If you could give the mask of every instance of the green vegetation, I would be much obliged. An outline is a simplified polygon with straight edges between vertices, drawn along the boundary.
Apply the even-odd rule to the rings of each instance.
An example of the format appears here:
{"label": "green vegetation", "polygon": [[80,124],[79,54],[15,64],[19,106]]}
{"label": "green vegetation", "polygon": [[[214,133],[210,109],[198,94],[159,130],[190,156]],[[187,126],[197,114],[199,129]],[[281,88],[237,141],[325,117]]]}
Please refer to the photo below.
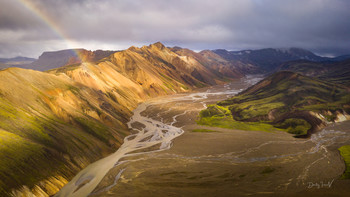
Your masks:
{"label": "green vegetation", "polygon": [[99,139],[105,143],[108,144],[109,139],[113,138],[113,137],[109,131],[108,127],[96,121],[90,120],[84,118],[78,117],[74,118],[74,119],[78,124],[80,126],[84,129],[83,130],[90,134]]}
{"label": "green vegetation", "polygon": [[205,132],[203,133],[210,132],[218,132],[214,130],[204,129],[193,129],[192,132]]}
{"label": "green vegetation", "polygon": [[[190,89],[188,87],[177,80],[175,78],[173,79],[161,73],[160,72],[161,77],[160,78],[162,79],[163,83],[164,86],[173,91],[175,91],[178,86],[182,87],[182,88],[186,90]],[[162,87],[165,92],[167,93],[167,91]]]}
{"label": "green vegetation", "polygon": [[[12,189],[16,189],[24,185],[28,186],[31,189],[36,185],[52,176],[60,175],[68,180],[83,167],[92,162],[114,151],[120,142],[123,136],[127,134],[123,128],[125,128],[120,121],[125,119],[119,109],[110,109],[110,111],[103,109],[99,103],[92,103],[93,99],[84,97],[79,86],[75,86],[69,83],[59,84],[55,84],[55,79],[49,82],[43,81],[31,84],[26,87],[27,82],[20,81],[20,84],[25,84],[22,89],[17,83],[14,90],[6,89],[8,87],[1,87],[0,106],[0,196],[8,196]],[[58,99],[64,99],[67,92],[71,93],[75,95],[77,104],[67,105],[63,102],[59,103]],[[98,97],[101,103],[113,102],[105,95],[90,91],[91,97]],[[104,121],[116,120],[106,126],[104,122],[91,117],[86,112],[96,112]],[[55,92],[62,92],[63,97],[58,98]],[[49,87],[40,83],[45,84],[50,83]],[[41,188],[50,190],[50,186],[47,188]],[[66,101],[70,102],[69,97]],[[23,97],[23,99],[17,99]]]}
{"label": "green vegetation", "polygon": [[[0,176],[1,177],[0,184],[0,196],[6,196],[8,191],[15,186],[25,184],[30,187],[34,186],[38,182],[44,178],[51,175],[59,170],[65,171],[62,163],[55,157],[50,153],[41,145],[27,140],[15,134],[8,132],[4,130],[0,129]],[[45,158],[51,158],[48,160]]]}
{"label": "green vegetation", "polygon": [[344,160],[345,161],[346,169],[342,176],[340,177],[343,179],[350,179],[350,145],[346,145],[344,146],[343,146],[338,149],[340,152],[340,153]]}
{"label": "green vegetation", "polygon": [[320,113],[329,121],[334,121],[336,117],[335,113],[344,111],[349,113],[350,109],[350,95],[346,88],[340,85],[304,76],[292,72],[283,71],[274,74],[262,81],[239,94],[229,99],[218,102],[216,105],[210,105],[207,109],[200,111],[200,120],[198,120],[198,124],[218,127],[240,129],[245,130],[257,130],[270,131],[276,129],[283,130],[296,135],[305,135],[315,126],[325,120],[315,121],[316,118],[309,114],[310,111]]}
{"label": "green vegetation", "polygon": [[272,125],[264,123],[252,122],[244,122],[236,121],[231,117],[233,116],[225,117],[219,117],[215,116],[217,117],[212,117],[202,118],[196,122],[199,124],[214,127],[226,128],[233,129],[243,130],[252,131],[265,131],[270,132],[278,129],[273,127]]}
{"label": "green vegetation", "polygon": [[200,113],[200,117],[202,118],[215,116],[222,117],[230,116],[231,114],[229,110],[224,107],[216,105],[209,105],[206,110],[202,110]]}
{"label": "green vegetation", "polygon": [[4,99],[0,98],[0,128],[4,129],[4,130],[12,132],[17,135],[26,138],[28,138],[34,141],[45,144],[50,144],[50,138],[46,130],[48,130],[50,126],[41,122],[40,117],[36,117],[30,116],[27,112],[20,108],[14,106]]}
{"label": "green vegetation", "polygon": [[264,123],[252,122],[245,122],[235,121],[232,116],[230,112],[227,108],[221,106],[215,105],[209,105],[207,109],[200,112],[200,119],[196,122],[201,125],[205,125],[215,127],[244,130],[263,131],[272,131],[277,129],[272,126],[272,125]]}
{"label": "green vegetation", "polygon": [[289,119],[285,119],[282,123],[276,124],[275,123],[275,127],[279,128],[284,129],[288,132],[292,134],[301,135],[305,135],[310,128],[311,130],[311,126],[306,120],[302,119],[290,118]]}

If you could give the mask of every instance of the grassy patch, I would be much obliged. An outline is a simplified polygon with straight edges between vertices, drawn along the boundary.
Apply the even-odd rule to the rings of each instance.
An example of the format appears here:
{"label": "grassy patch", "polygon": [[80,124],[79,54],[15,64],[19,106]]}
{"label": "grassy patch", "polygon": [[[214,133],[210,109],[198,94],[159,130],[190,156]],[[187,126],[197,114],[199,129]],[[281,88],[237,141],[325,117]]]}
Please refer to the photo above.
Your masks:
{"label": "grassy patch", "polygon": [[306,121],[302,119],[290,118],[283,121],[284,122],[275,125],[275,127],[279,128],[284,129],[288,132],[292,134],[300,135],[304,135],[308,133],[307,132],[311,127],[311,125]]}
{"label": "grassy patch", "polygon": [[232,110],[238,112],[236,116],[235,115],[235,119],[240,120],[244,120],[249,119],[260,116],[264,116],[268,114],[271,110],[278,108],[284,107],[285,105],[281,102],[275,102],[271,103],[265,102],[257,104],[252,104],[255,102],[249,102],[242,104],[238,104],[230,106],[230,110]]}
{"label": "grassy patch", "polygon": [[192,132],[216,132],[218,131],[207,129],[193,129]]}
{"label": "grassy patch", "polygon": [[78,118],[74,118],[75,122],[79,124],[78,125],[82,127],[83,130],[95,137],[108,144],[109,139],[113,138],[113,137],[110,133],[108,127],[96,121],[90,120],[84,118],[76,117]]}
{"label": "grassy patch", "polygon": [[265,131],[270,132],[278,129],[267,123],[253,122],[244,122],[236,121],[230,116],[225,117],[219,116],[213,116],[211,117],[204,117],[197,121],[198,124],[203,125],[214,127],[227,128],[232,129],[256,131]]}
{"label": "grassy patch", "polygon": [[19,107],[15,107],[7,101],[1,98],[0,99],[0,128],[13,133],[21,137],[28,138],[36,142],[39,142],[45,144],[50,144],[51,141],[47,131],[52,129],[49,124],[45,124],[41,117],[36,117],[32,116],[27,112]]}
{"label": "grassy patch", "polygon": [[342,176],[340,177],[343,179],[350,179],[350,145],[346,145],[344,146],[343,146],[338,149],[340,152],[340,153],[344,160],[345,161],[346,169]]}
{"label": "grassy patch", "polygon": [[34,186],[37,182],[51,175],[59,169],[64,165],[56,160],[58,159],[52,156],[42,145],[32,142],[17,135],[4,130],[0,129],[0,178],[1,176],[0,185],[0,196],[7,196],[7,192],[8,192],[13,188],[15,188],[24,184],[30,187]]}
{"label": "grassy patch", "polygon": [[217,105],[210,105],[206,108],[208,109],[203,110],[200,112],[200,116],[201,118],[205,117],[220,116],[230,116],[230,111],[224,107]]}

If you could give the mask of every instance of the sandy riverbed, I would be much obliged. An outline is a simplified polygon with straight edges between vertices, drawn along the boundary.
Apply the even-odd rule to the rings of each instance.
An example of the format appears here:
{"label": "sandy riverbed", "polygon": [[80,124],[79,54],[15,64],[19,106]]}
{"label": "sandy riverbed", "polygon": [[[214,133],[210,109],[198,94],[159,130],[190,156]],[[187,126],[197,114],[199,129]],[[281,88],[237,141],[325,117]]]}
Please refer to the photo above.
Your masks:
{"label": "sandy riverbed", "polygon": [[[350,143],[350,123],[348,122],[329,127],[307,139],[297,139],[286,133],[281,132],[244,131],[216,128],[208,128],[217,132],[203,133],[191,132],[197,128],[207,128],[195,124],[198,113],[206,104],[225,99],[225,96],[212,94],[206,98],[200,96],[194,100],[175,100],[168,102],[164,102],[164,97],[150,106],[142,114],[156,120],[183,128],[184,134],[174,140],[173,145],[169,150],[149,153],[141,155],[123,158],[125,162],[111,169],[96,189],[94,196],[258,196],[348,196],[350,192],[350,180],[338,180],[344,170],[345,166],[337,150],[340,146]],[[242,84],[236,84],[219,88],[239,89]]]}

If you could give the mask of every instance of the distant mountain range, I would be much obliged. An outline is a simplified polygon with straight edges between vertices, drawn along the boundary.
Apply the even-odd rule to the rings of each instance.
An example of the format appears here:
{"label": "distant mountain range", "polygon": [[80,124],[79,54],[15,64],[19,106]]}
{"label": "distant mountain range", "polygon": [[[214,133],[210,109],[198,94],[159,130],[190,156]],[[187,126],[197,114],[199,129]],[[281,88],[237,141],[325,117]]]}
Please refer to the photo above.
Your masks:
{"label": "distant mountain range", "polygon": [[268,49],[253,50],[233,51],[229,51],[221,49],[216,50],[212,51],[225,59],[229,61],[235,62],[239,62],[243,64],[252,65],[256,67],[255,72],[259,72],[263,71],[268,72],[274,71],[279,65],[285,62],[297,60],[307,60],[317,62],[331,62],[342,61],[346,59],[350,58],[350,55],[345,55],[333,58],[319,56],[307,50],[296,48],[279,49],[267,48]]}
{"label": "distant mountain range", "polygon": [[[317,62],[336,62],[350,59],[350,55],[344,55],[332,58],[319,56],[307,50],[296,48],[276,49],[270,48],[255,50],[229,51],[224,49],[210,50],[205,50],[198,53],[191,50],[178,47],[168,48],[177,54],[190,56],[200,62],[213,72],[217,72],[222,74],[222,76],[231,77],[243,76],[245,74],[250,74],[275,71],[281,64],[289,61],[302,60]],[[0,59],[0,69],[11,67],[17,67],[42,71],[58,68],[63,66],[85,62],[94,62],[100,60],[109,56],[118,51],[109,51],[101,50],[91,51],[84,49],[67,49],[67,50],[44,52],[37,60],[32,58],[20,57],[6,59],[4,58]]]}
{"label": "distant mountain range", "polygon": [[317,77],[321,79],[341,84],[350,87],[350,59],[345,60],[337,62],[315,62],[304,60],[300,60],[287,62],[280,65],[277,69],[278,70],[286,70],[300,73],[307,76]]}
{"label": "distant mountain range", "polygon": [[25,57],[19,56],[12,58],[0,58],[0,62],[10,64],[16,64],[14,65],[19,64],[25,62],[30,62],[30,63],[36,60],[37,59]]}
{"label": "distant mountain range", "polygon": [[0,58],[0,69],[2,69],[15,66],[20,66],[27,65],[35,61],[37,59],[25,57],[19,56],[18,57],[10,58]]}
{"label": "distant mountain range", "polygon": [[70,49],[66,50],[57,51],[49,52],[44,52],[40,57],[39,55],[39,59],[26,66],[22,67],[25,68],[42,71],[48,70],[61,67],[66,65],[77,64],[83,62],[94,62],[109,56],[117,51],[107,51],[101,50],[91,51],[83,49]]}

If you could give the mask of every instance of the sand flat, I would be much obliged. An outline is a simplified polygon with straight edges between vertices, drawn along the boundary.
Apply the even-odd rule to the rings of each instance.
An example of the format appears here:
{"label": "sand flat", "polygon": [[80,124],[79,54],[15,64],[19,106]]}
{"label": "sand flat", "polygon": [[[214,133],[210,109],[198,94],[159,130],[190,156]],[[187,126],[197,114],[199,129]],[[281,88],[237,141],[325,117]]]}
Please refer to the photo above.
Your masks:
{"label": "sand flat", "polygon": [[[159,102],[155,101],[142,114],[157,120],[183,129],[184,133],[173,141],[172,147],[168,150],[126,157],[122,159],[122,164],[118,165],[111,170],[95,190],[94,196],[296,196],[347,196],[350,191],[350,180],[338,180],[345,168],[344,163],[339,154],[337,148],[350,142],[350,123],[346,122],[328,127],[307,139],[298,139],[287,133],[279,131],[272,132],[235,130],[200,126],[195,123],[199,112],[205,105],[223,99],[221,94],[213,94],[205,98],[195,100],[173,100],[166,102],[164,97]],[[205,129],[213,130],[216,132],[192,132],[193,129]],[[119,175],[119,180],[115,182],[115,177]],[[217,87],[218,91],[224,87]],[[322,186],[316,188],[317,184]],[[114,183],[113,187],[109,186]]]}

